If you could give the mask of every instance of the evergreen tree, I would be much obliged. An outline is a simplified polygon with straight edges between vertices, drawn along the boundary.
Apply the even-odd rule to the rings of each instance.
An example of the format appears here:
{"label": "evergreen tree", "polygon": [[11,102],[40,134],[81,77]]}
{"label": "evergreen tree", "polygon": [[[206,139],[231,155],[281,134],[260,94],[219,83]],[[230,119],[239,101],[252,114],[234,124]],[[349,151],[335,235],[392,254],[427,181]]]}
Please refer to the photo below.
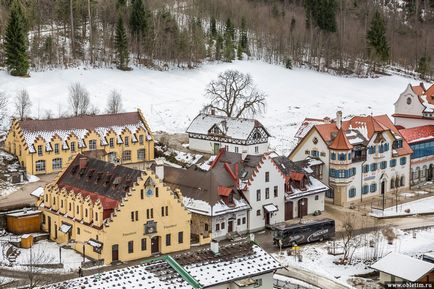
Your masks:
{"label": "evergreen tree", "polygon": [[389,52],[390,48],[387,41],[386,37],[386,33],[385,22],[380,12],[376,10],[371,21],[369,30],[367,33],[367,39],[369,47],[369,53],[375,60],[379,60],[382,62],[386,62],[389,58]]}
{"label": "evergreen tree", "polygon": [[212,39],[216,39],[217,37],[217,36],[216,19],[213,17],[211,17],[210,22],[210,35]]}
{"label": "evergreen tree", "polygon": [[223,53],[224,61],[229,62],[230,62],[235,59],[234,50],[234,42],[235,34],[234,27],[229,17],[226,22],[225,28],[224,39],[224,51]]}
{"label": "evergreen tree", "polygon": [[216,42],[215,57],[216,60],[221,60],[222,56],[222,52],[224,40],[222,36],[223,35],[218,34]]}
{"label": "evergreen tree", "polygon": [[240,35],[239,40],[239,44],[238,46],[241,51],[241,53],[245,53],[249,55],[248,48],[248,38],[247,33],[246,22],[244,17],[243,16],[241,20]]}
{"label": "evergreen tree", "polygon": [[147,10],[144,5],[143,0],[132,0],[130,19],[130,27],[132,35],[136,43],[137,58],[141,59],[140,58],[140,53],[141,41],[144,35],[146,34],[148,26],[148,22],[149,14]]}
{"label": "evergreen tree", "polygon": [[319,28],[323,31],[330,32],[336,32],[337,27],[336,22],[336,15],[337,5],[336,0],[306,0],[305,3],[306,23],[309,28],[312,25]]}
{"label": "evergreen tree", "polygon": [[225,39],[226,37],[226,36],[230,36],[230,38],[232,41],[235,40],[235,31],[234,27],[230,18],[228,18],[225,25]]}
{"label": "evergreen tree", "polygon": [[418,62],[416,71],[419,73],[420,73],[420,77],[423,79],[427,78],[427,77],[430,73],[430,65],[431,59],[429,56],[425,56],[425,55],[421,57]]}
{"label": "evergreen tree", "polygon": [[115,43],[116,53],[118,68],[122,70],[128,70],[129,55],[128,48],[128,43],[127,36],[122,17],[119,17],[117,22],[115,34]]}
{"label": "evergreen tree", "polygon": [[16,0],[12,3],[9,21],[6,30],[4,41],[4,46],[6,59],[5,62],[8,69],[13,76],[24,76],[28,75],[29,64],[29,60],[27,52],[28,38],[27,40],[26,20],[22,8],[18,2]]}

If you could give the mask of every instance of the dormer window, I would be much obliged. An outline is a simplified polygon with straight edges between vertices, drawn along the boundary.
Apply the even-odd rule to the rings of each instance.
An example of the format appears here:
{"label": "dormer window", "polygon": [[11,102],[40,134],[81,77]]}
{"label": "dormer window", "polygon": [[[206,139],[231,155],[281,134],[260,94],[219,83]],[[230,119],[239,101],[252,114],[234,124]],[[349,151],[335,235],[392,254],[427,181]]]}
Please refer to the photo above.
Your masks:
{"label": "dormer window", "polygon": [[261,138],[261,134],[259,132],[255,132],[253,136],[253,140],[254,138],[256,140]]}
{"label": "dormer window", "polygon": [[221,130],[216,126],[213,126],[210,131],[211,134],[222,134]]}

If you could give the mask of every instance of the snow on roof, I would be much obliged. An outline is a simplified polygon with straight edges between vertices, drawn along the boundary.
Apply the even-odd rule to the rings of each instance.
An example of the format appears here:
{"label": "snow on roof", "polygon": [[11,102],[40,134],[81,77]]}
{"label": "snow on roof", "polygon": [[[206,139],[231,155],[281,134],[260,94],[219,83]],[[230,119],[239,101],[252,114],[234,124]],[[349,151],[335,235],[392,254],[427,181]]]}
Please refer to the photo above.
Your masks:
{"label": "snow on roof", "polygon": [[68,224],[63,223],[60,227],[59,230],[64,233],[66,234],[67,233],[71,230],[72,226]]}
{"label": "snow on roof", "polygon": [[[23,135],[30,152],[33,153],[36,151],[33,145],[37,138],[40,137],[46,142],[46,151],[52,151],[53,149],[50,144],[53,137],[58,136],[62,141],[62,149],[69,149],[67,142],[68,137],[71,135],[77,136],[78,140],[78,147],[85,147],[84,139],[90,130],[86,129],[69,129],[47,130],[34,131],[23,128]],[[118,125],[103,127],[96,127],[94,130],[98,133],[100,137],[100,141],[102,145],[108,145],[105,137],[110,130],[114,131],[118,139],[118,143],[122,143],[122,140],[120,136],[125,127],[133,133],[132,142],[137,142],[137,139],[134,134],[139,128],[143,128],[146,132],[147,130],[143,122],[139,122],[135,124],[130,124],[123,126],[116,126]],[[147,134],[147,140],[149,137]]]}
{"label": "snow on roof", "polygon": [[41,197],[44,193],[44,188],[42,187],[38,187],[38,188],[31,192],[30,195],[31,195],[37,198]]}
{"label": "snow on roof", "polygon": [[216,126],[220,129],[225,136],[235,139],[243,140],[247,140],[249,136],[255,127],[261,127],[266,131],[261,123],[254,119],[234,118],[222,116],[205,114],[199,114],[192,122],[187,129],[187,133],[207,135],[209,134],[210,129]]}
{"label": "snow on roof", "polygon": [[221,246],[220,255],[214,255],[208,247],[199,251],[182,253],[171,257],[165,256],[137,265],[105,272],[100,274],[88,276],[45,286],[44,289],[58,289],[62,288],[75,289],[104,289],[109,288],[120,289],[124,288],[133,289],[139,288],[146,289],[174,289],[187,289],[202,288],[227,283],[246,278],[265,274],[281,268],[281,264],[269,254],[257,245],[250,242],[245,241]]}
{"label": "snow on roof", "polygon": [[425,95],[421,95],[420,98],[422,102],[422,105],[425,107],[423,112],[427,112],[430,113],[434,112],[434,104],[430,103],[427,98],[429,96]]}
{"label": "snow on roof", "polygon": [[409,256],[393,252],[390,253],[372,265],[371,268],[403,279],[412,282],[414,282],[418,280],[426,274],[434,270],[434,263],[423,261],[419,259],[413,258]]}
{"label": "snow on roof", "polygon": [[330,188],[317,179],[311,176],[309,176],[309,181],[306,185],[305,190],[301,190],[293,186],[291,186],[291,191],[292,193],[287,195],[286,198],[288,200],[296,198],[300,198],[300,197],[314,194],[322,192],[324,192]]}
{"label": "snow on roof", "polygon": [[223,215],[223,214],[236,212],[238,211],[250,209],[249,204],[243,199],[238,200],[233,198],[234,206],[229,206],[221,200],[217,203],[212,206],[207,202],[203,200],[194,199],[184,196],[183,199],[184,206],[190,211],[196,213],[204,215],[213,216]]}
{"label": "snow on roof", "polygon": [[9,213],[8,212],[7,216],[18,217],[20,217],[30,215],[34,215],[39,214],[42,212],[38,210],[25,210],[25,209],[17,212]]}
{"label": "snow on roof", "polygon": [[278,211],[278,208],[273,204],[266,204],[268,205],[264,205],[263,207],[266,211],[270,213]]}

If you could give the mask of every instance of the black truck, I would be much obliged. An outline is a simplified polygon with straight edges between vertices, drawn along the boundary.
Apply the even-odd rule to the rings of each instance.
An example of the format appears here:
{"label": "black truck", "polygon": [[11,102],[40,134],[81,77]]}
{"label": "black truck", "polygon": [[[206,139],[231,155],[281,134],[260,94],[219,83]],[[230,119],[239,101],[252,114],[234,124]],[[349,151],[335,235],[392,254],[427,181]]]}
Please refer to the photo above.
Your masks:
{"label": "black truck", "polygon": [[325,218],[327,219],[316,220],[307,222],[281,226],[275,226],[273,234],[273,244],[276,246],[288,247],[289,246],[298,245],[317,241],[321,241],[333,238],[335,234],[335,221],[332,219]]}

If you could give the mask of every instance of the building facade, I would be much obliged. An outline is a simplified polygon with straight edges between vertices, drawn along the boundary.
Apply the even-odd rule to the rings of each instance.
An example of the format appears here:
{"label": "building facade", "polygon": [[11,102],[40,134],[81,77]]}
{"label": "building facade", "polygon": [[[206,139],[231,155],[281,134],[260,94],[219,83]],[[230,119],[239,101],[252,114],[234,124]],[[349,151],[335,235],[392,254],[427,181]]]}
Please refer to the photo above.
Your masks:
{"label": "building facade", "polygon": [[268,151],[269,144],[268,139],[270,135],[263,125],[258,121],[254,119],[250,119],[234,118],[201,113],[197,116],[188,127],[187,131],[189,138],[189,148],[192,150],[212,154],[217,154],[222,147],[228,152],[243,153],[251,155],[261,155]]}
{"label": "building facade", "polygon": [[338,205],[345,205],[355,201],[361,201],[369,197],[380,196],[408,189],[410,184],[410,157],[412,150],[395,126],[386,115],[372,116],[356,116],[346,121],[342,121],[342,115],[339,111],[336,120],[337,121],[313,126],[306,134],[291,153],[289,158],[294,161],[300,161],[308,157],[316,159],[324,164],[320,180],[331,188],[330,192],[326,194],[326,200]]}
{"label": "building facade", "polygon": [[78,154],[54,181],[46,186],[43,193],[38,196],[37,205],[42,212],[42,229],[49,234],[50,239],[60,244],[69,244],[77,251],[94,260],[102,260],[106,264],[121,261],[127,261],[149,257],[155,254],[185,250],[190,248],[190,214],[182,204],[182,195],[178,192],[173,192],[158,179],[152,171],[141,171],[91,158]]}
{"label": "building facade", "polygon": [[210,239],[219,240],[243,234],[248,231],[248,213],[250,206],[244,198],[239,188],[223,166],[217,166],[207,171],[192,167],[187,169],[162,166],[155,169],[160,178],[174,190],[180,190],[183,196],[184,205],[192,214],[191,232],[193,239],[201,244],[208,243],[212,240]]}
{"label": "building facade", "polygon": [[395,125],[405,128],[409,128],[426,125],[434,125],[434,84],[427,89],[425,87],[423,83],[413,86],[409,84],[405,90],[394,104],[395,108],[395,112],[393,115]]}
{"label": "building facade", "polygon": [[434,170],[434,125],[426,125],[424,126],[409,128],[400,130],[401,134],[410,146],[413,151],[411,158],[411,185],[413,186],[422,185],[433,180]]}
{"label": "building facade", "polygon": [[23,120],[14,120],[8,132],[5,142],[5,151],[17,156],[21,165],[26,169],[27,173],[36,175],[54,173],[61,171],[67,162],[79,152],[97,158],[119,164],[127,164],[154,160],[154,137],[140,110],[135,112],[104,115],[82,116],[56,119],[38,120],[27,119]]}
{"label": "building facade", "polygon": [[329,188],[313,176],[314,171],[311,169],[310,160],[306,160],[295,162],[290,161],[287,157],[277,156],[272,159],[285,177],[285,220],[300,218],[307,215],[311,215],[319,211],[320,212],[324,211],[325,199],[325,195],[329,190]]}

